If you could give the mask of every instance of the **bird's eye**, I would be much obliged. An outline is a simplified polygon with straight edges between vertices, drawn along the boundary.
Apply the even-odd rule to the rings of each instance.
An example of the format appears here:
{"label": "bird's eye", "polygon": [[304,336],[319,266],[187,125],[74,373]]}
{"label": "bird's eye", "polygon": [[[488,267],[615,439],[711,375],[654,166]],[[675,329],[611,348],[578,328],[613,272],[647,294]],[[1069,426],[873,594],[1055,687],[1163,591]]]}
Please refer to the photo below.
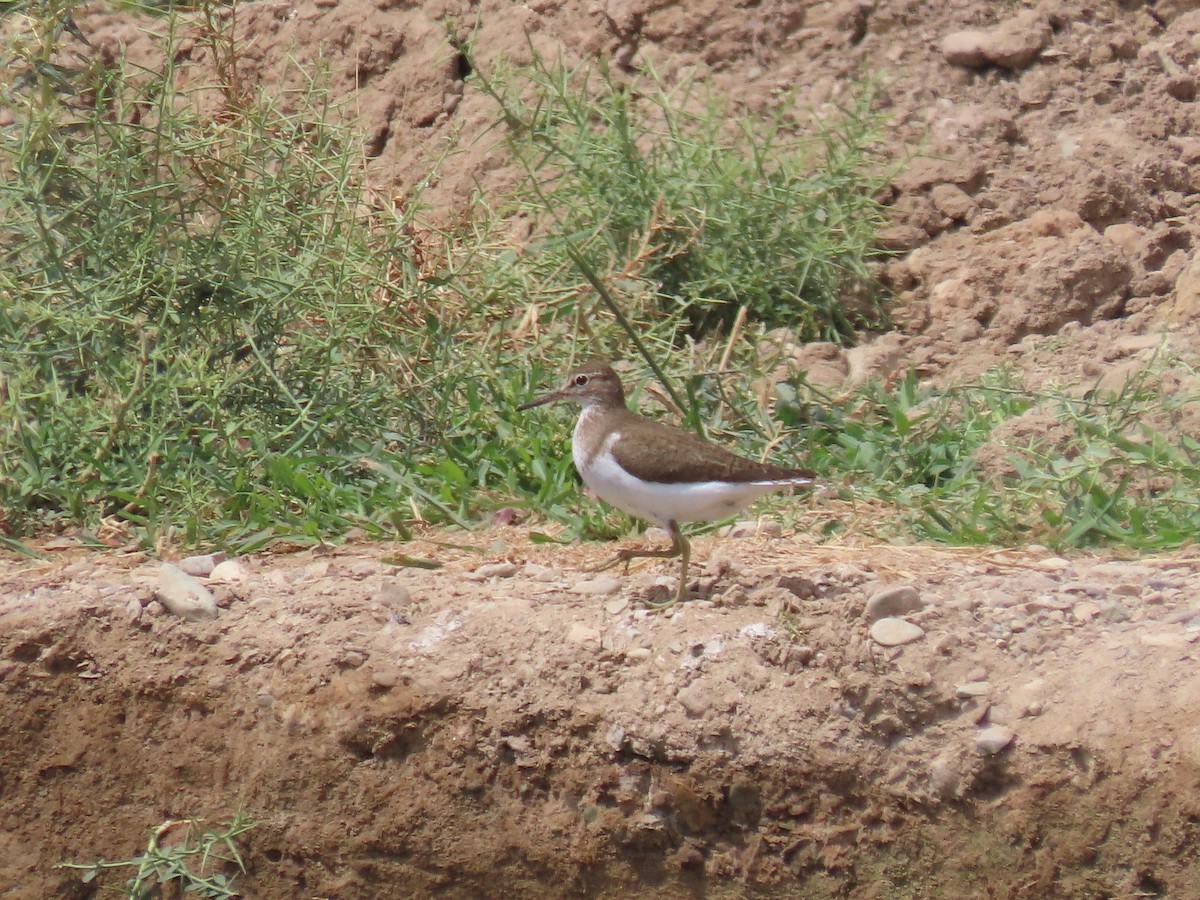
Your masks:
{"label": "bird's eye", "polygon": [[573,382],[575,386],[584,386],[588,383],[589,379],[586,374],[580,374],[575,376]]}

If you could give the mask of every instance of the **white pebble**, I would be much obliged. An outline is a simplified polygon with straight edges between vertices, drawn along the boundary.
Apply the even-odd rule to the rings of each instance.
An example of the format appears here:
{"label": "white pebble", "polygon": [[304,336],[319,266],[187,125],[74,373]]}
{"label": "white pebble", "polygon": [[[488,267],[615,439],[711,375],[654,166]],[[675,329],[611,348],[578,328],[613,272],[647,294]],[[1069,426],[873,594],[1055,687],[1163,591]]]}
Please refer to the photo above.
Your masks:
{"label": "white pebble", "polygon": [[870,637],[878,644],[889,647],[905,645],[921,639],[925,633],[921,627],[902,619],[894,617],[886,617],[874,622],[870,629]]}

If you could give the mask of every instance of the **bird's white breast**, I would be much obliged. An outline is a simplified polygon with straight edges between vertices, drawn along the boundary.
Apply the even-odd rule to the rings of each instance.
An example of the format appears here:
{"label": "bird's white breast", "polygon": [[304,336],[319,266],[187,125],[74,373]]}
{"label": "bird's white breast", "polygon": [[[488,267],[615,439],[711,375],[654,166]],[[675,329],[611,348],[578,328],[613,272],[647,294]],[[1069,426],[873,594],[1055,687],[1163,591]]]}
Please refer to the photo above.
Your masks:
{"label": "bird's white breast", "polygon": [[576,426],[572,449],[574,463],[584,482],[603,500],[635,516],[666,526],[669,521],[684,522],[712,521],[734,515],[755,499],[773,490],[785,487],[788,483],[766,482],[730,483],[715,481],[692,483],[670,483],[644,482],[627,473],[615,460],[612,449],[621,438],[620,431],[610,434],[589,458],[578,435],[590,411],[585,410]]}

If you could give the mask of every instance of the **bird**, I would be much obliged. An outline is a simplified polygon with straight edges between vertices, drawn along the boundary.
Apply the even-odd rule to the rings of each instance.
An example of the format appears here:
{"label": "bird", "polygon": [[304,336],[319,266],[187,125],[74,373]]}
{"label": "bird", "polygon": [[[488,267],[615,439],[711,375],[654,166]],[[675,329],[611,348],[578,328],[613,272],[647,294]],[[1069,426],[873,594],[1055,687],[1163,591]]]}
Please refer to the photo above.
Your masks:
{"label": "bird", "polygon": [[670,605],[685,600],[691,547],[679,523],[715,521],[734,515],[760,496],[782,488],[812,486],[815,478],[811,470],[787,468],[743,458],[691,432],[643,416],[628,407],[622,382],[616,371],[604,360],[590,360],[571,370],[564,385],[517,407],[518,412],[558,401],[570,401],[582,407],[572,437],[572,460],[584,483],[602,500],[632,515],[663,527],[672,541],[670,549],[622,549],[610,566],[636,558],[681,558],[680,584]]}

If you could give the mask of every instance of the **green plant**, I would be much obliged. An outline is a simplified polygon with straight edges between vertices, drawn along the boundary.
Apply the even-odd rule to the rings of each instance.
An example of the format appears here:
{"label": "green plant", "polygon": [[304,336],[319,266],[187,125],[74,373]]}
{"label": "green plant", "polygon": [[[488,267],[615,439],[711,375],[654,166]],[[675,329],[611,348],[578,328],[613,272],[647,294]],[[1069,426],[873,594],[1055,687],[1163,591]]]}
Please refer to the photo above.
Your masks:
{"label": "green plant", "polygon": [[[136,526],[148,536],[201,540],[217,534],[236,546],[253,547],[264,530],[319,535],[357,525],[376,531],[391,529],[385,504],[370,502],[374,485],[360,464],[385,422],[410,439],[421,423],[396,416],[395,398],[405,387],[404,335],[431,295],[419,273],[411,217],[416,207],[384,206],[362,185],[357,135],[334,121],[327,97],[314,83],[288,99],[291,112],[245,89],[228,63],[219,89],[194,93],[213,108],[177,101],[183,88],[172,62],[177,19],[166,21],[164,70],[155,74],[101,66],[70,72],[45,60],[41,47],[56,31],[38,21],[22,61],[31,77],[11,80],[3,98],[23,113],[0,147],[0,159],[14,175],[0,184],[0,227],[6,264],[0,276],[0,401],[0,414],[9,426],[0,437],[0,505],[8,531],[44,526],[58,517]],[[220,16],[208,15],[199,28],[221,59],[236,58]],[[69,77],[72,92],[63,103],[51,89]],[[67,7],[41,5],[46,19],[58,21]]]}
{"label": "green plant", "polygon": [[234,840],[255,825],[248,817],[239,811],[230,821],[214,830],[199,831],[203,823],[194,819],[166,821],[153,830],[142,854],[125,860],[109,861],[101,859],[91,863],[61,863],[56,867],[81,871],[81,881],[87,885],[110,870],[135,869],[124,885],[123,895],[131,900],[145,900],[160,895],[162,886],[173,885],[180,892],[214,900],[231,900],[242,895],[234,889],[235,874],[247,871]]}
{"label": "green plant", "polygon": [[507,125],[506,144],[526,176],[513,201],[515,210],[533,220],[535,240],[522,257],[545,277],[560,277],[583,263],[606,281],[615,280],[631,291],[630,318],[685,318],[695,334],[730,326],[742,308],[753,321],[787,325],[804,339],[850,340],[855,327],[882,321],[881,294],[869,269],[883,212],[874,195],[887,176],[875,150],[883,126],[869,90],[861,90],[846,107],[796,123],[787,97],[766,117],[734,115],[729,104],[711,95],[699,97],[690,83],[668,93],[652,73],[635,84],[620,83],[606,68],[550,66],[534,52],[532,64],[516,82],[522,93],[510,89],[511,76],[485,76],[475,67],[477,83],[499,104]]}

